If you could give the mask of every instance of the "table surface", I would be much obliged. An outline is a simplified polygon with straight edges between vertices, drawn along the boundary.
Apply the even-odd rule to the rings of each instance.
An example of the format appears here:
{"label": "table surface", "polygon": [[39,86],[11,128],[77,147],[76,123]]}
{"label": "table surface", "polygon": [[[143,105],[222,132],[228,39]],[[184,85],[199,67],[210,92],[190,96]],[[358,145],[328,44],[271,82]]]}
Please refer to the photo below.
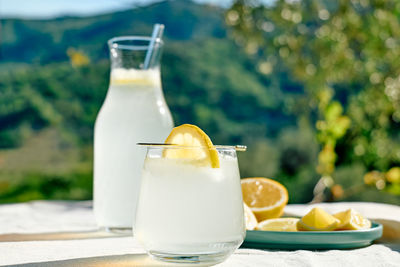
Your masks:
{"label": "table surface", "polygon": [[[116,236],[103,232],[97,231],[92,212],[92,203],[88,201],[79,202],[71,201],[36,201],[24,203],[0,205],[0,266],[135,266],[173,266],[175,265],[155,261],[148,257],[137,241],[130,236]],[[263,250],[240,248],[224,262],[216,266],[351,266],[400,266],[400,206],[372,203],[345,203],[323,203],[318,205],[330,212],[334,212],[352,207],[358,210],[367,217],[384,223],[385,238],[370,246],[364,248],[343,250],[313,251],[300,250],[292,251]],[[313,207],[310,205],[288,205],[285,209],[285,213],[297,216],[303,215]]]}

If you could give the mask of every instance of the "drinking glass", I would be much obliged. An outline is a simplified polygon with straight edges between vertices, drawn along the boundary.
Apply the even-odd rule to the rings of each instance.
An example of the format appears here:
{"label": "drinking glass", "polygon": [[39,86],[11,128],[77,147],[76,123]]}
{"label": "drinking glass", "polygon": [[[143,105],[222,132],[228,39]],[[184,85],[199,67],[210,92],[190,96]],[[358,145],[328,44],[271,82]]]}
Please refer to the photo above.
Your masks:
{"label": "drinking glass", "polygon": [[196,149],[208,149],[203,147],[190,147],[171,145],[148,145],[146,157],[144,163],[135,224],[133,229],[135,236],[152,258],[165,261],[193,263],[200,262],[215,263],[223,261],[238,248],[243,241],[245,234],[245,226],[240,178],[235,146],[214,146],[217,151],[220,164],[219,168],[213,168],[200,160],[167,158],[168,150],[185,150],[189,153],[196,153]]}

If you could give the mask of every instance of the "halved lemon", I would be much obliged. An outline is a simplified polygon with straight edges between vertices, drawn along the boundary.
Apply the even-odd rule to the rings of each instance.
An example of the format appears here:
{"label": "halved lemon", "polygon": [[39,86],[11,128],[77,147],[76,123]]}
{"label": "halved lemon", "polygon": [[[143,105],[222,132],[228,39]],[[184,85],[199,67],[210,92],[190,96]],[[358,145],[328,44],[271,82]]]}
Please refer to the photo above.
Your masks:
{"label": "halved lemon", "polygon": [[256,227],[258,223],[256,218],[254,214],[248,206],[244,203],[243,202],[244,208],[245,222],[246,226],[246,230],[254,230]]}
{"label": "halved lemon", "polygon": [[263,221],[258,224],[256,228],[257,230],[272,231],[280,231],[293,232],[298,231],[297,226],[297,224],[299,220],[298,218],[291,218],[287,217],[289,218],[280,218],[268,219]]}
{"label": "halved lemon", "polygon": [[348,209],[348,210],[337,213],[333,215],[336,218],[340,220],[340,222],[337,228],[337,230],[352,230],[369,229],[371,226],[371,222],[367,219],[363,217],[360,213],[353,209]]}
{"label": "halved lemon", "polygon": [[244,202],[248,205],[253,212],[256,217],[258,221],[262,221],[266,219],[277,218],[283,214],[283,210],[286,205],[288,201],[288,193],[286,189],[283,185],[278,182],[271,179],[260,177],[255,177],[253,178],[245,178],[241,180],[241,182],[243,197]]}
{"label": "halved lemon", "polygon": [[[164,150],[163,156],[167,158],[179,159],[183,159],[187,160],[192,163],[200,165],[210,166],[213,168],[219,168],[220,164],[219,162],[218,153],[207,134],[198,127],[194,125],[188,124],[183,124],[173,129],[165,141],[165,143],[177,145],[183,147],[171,148]],[[186,146],[188,148],[181,148]]]}
{"label": "halved lemon", "polygon": [[331,231],[336,229],[340,222],[338,219],[331,215],[321,208],[317,207],[315,207],[308,213],[300,219],[297,225],[298,230],[305,231]]}

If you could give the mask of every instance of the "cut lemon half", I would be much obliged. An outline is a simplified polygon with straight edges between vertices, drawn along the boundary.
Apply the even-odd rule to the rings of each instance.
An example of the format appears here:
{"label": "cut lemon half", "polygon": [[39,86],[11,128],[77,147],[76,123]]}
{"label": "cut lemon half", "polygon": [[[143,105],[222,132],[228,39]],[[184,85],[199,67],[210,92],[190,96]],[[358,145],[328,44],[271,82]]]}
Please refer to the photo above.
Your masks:
{"label": "cut lemon half", "polygon": [[297,225],[298,230],[305,231],[331,231],[336,229],[340,222],[339,220],[322,209],[318,207],[315,207],[308,213],[300,219]]}
{"label": "cut lemon half", "polygon": [[248,205],[253,212],[259,222],[267,219],[276,218],[280,217],[283,213],[283,210],[286,205],[288,201],[288,193],[285,187],[281,184],[271,179],[259,177],[252,178],[246,178],[241,180],[241,184],[244,202]]}
{"label": "cut lemon half", "polygon": [[244,208],[245,222],[246,226],[246,230],[254,230],[256,227],[258,223],[256,218],[254,214],[250,208],[244,203],[243,202]]}
{"label": "cut lemon half", "polygon": [[268,219],[263,221],[258,224],[256,228],[257,230],[270,231],[280,231],[293,232],[298,231],[297,226],[297,224],[299,220],[298,218],[277,218],[273,219]]}
{"label": "cut lemon half", "polygon": [[348,210],[337,213],[333,215],[336,218],[340,220],[340,222],[337,228],[337,230],[352,230],[369,229],[371,226],[371,222],[367,219],[363,217],[360,213],[353,209],[348,209]]}
{"label": "cut lemon half", "polygon": [[169,144],[173,144],[180,147],[164,149],[163,156],[167,158],[180,159],[184,159],[194,164],[209,166],[213,168],[219,168],[220,164],[219,162],[218,153],[207,134],[198,127],[194,125],[188,124],[184,124],[173,129],[165,141],[165,143]]}

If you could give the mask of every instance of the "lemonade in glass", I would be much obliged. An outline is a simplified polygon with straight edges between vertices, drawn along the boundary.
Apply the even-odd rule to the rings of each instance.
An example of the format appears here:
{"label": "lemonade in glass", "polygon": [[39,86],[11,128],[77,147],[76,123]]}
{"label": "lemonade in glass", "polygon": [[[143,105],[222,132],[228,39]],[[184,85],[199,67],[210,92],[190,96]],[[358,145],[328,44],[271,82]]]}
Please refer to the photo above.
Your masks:
{"label": "lemonade in glass", "polygon": [[166,142],[174,145],[148,145],[146,158],[143,166],[141,186],[134,230],[135,236],[150,255],[157,259],[175,262],[221,262],[237,249],[243,241],[245,234],[245,226],[240,179],[235,147],[227,146],[213,146],[208,137],[198,127],[191,125],[183,125],[174,129]]}

